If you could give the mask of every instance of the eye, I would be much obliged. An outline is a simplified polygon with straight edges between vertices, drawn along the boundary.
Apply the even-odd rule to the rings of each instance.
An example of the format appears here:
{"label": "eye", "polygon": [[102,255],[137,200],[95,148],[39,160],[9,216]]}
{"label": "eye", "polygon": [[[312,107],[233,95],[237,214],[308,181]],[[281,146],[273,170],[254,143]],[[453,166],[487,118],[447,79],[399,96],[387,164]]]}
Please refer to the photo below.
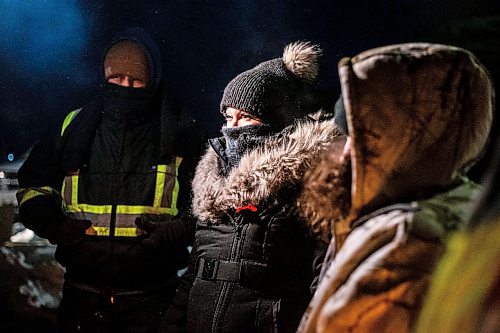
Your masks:
{"label": "eye", "polygon": [[232,115],[231,115],[227,113],[224,114],[225,119],[232,119],[233,118]]}
{"label": "eye", "polygon": [[116,82],[121,81],[123,81],[124,77],[121,75],[115,74],[117,75],[113,75],[108,78],[108,81]]}
{"label": "eye", "polygon": [[140,88],[142,88],[146,86],[145,82],[139,79],[134,79],[132,85],[133,83],[133,87]]}
{"label": "eye", "polygon": [[245,113],[241,113],[240,118],[249,119],[255,119],[252,115]]}

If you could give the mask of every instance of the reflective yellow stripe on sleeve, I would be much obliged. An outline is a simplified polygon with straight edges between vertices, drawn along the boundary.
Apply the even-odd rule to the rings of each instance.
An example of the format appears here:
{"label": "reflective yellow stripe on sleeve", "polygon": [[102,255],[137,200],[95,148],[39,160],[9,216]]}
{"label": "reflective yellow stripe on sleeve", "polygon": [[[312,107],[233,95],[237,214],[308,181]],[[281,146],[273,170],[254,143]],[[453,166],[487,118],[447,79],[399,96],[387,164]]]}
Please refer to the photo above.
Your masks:
{"label": "reflective yellow stripe on sleeve", "polygon": [[82,109],[83,108],[79,108],[79,109],[72,111],[66,116],[63,122],[61,130],[61,135],[62,137],[66,129],[74,118]]}
{"label": "reflective yellow stripe on sleeve", "polygon": [[35,187],[23,189],[19,189],[16,194],[16,196],[18,200],[19,206],[20,206],[27,201],[35,197],[42,195],[54,195],[54,194],[58,195],[58,192],[52,188],[48,186],[43,186],[45,187]]}

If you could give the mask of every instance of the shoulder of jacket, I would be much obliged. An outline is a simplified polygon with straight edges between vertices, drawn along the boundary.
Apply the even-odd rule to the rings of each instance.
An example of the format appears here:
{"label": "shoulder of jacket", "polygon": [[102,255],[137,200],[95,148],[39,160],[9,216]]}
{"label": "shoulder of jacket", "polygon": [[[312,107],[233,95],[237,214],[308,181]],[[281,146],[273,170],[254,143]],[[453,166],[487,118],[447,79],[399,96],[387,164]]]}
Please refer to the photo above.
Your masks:
{"label": "shoulder of jacket", "polygon": [[62,125],[60,135],[63,136],[64,134],[64,133],[69,125],[82,110],[84,108],[82,107],[79,108],[74,110],[68,113],[65,118]]}

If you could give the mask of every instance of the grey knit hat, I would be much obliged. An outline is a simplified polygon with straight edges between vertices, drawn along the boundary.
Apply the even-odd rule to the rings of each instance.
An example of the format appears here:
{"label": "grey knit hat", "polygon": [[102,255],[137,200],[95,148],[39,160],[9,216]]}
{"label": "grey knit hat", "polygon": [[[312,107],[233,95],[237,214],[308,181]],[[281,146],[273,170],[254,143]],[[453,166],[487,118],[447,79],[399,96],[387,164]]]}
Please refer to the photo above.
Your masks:
{"label": "grey knit hat", "polygon": [[315,111],[313,82],[317,81],[319,69],[319,59],[321,52],[320,46],[305,42],[296,42],[285,46],[283,57],[261,63],[255,67],[236,76],[225,88],[220,107],[222,114],[229,106],[244,111],[260,119],[265,123],[279,127],[283,127],[291,123],[296,119]]}

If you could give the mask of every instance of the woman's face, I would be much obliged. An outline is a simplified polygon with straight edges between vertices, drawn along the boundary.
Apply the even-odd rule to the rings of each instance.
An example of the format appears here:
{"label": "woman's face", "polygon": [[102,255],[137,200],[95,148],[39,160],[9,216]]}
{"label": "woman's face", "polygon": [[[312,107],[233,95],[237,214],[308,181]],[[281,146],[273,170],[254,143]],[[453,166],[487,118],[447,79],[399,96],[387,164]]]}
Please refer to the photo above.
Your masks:
{"label": "woman's face", "polygon": [[253,116],[241,110],[236,109],[231,107],[228,107],[225,112],[226,124],[226,128],[238,127],[250,125],[255,125],[264,123],[260,119]]}

